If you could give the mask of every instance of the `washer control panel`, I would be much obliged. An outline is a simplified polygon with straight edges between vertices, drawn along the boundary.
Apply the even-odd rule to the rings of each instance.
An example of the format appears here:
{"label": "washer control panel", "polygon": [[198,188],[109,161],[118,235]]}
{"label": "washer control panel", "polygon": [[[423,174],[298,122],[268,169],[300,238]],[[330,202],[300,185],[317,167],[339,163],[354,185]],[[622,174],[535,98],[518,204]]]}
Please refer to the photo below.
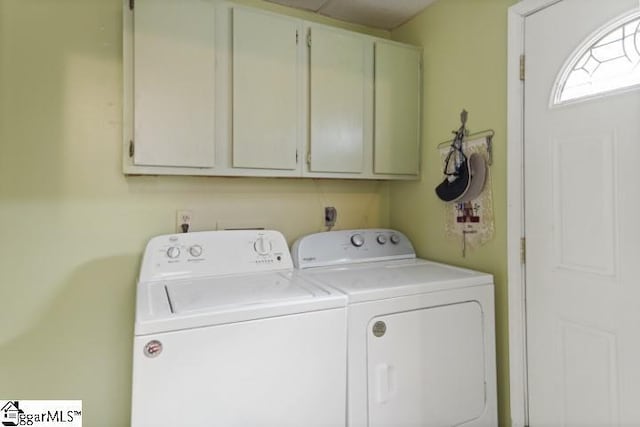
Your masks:
{"label": "washer control panel", "polygon": [[410,259],[416,257],[414,249],[410,241],[405,235],[398,231],[386,229],[362,229],[360,230],[345,230],[311,234],[298,239],[292,247],[292,254],[294,265],[298,268],[303,268],[375,261],[380,261],[398,259]]}
{"label": "washer control panel", "polygon": [[140,281],[160,280],[171,278],[208,276],[292,269],[292,262],[286,240],[280,232],[269,230],[229,230],[166,235],[156,237],[150,240],[145,251],[140,277]]}

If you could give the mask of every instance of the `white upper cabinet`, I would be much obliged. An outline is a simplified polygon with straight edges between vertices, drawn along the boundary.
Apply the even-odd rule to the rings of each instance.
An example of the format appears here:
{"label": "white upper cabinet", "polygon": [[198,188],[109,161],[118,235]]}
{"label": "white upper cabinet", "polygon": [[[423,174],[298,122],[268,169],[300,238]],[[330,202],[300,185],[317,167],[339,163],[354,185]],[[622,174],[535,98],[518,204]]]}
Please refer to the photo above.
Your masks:
{"label": "white upper cabinet", "polygon": [[408,175],[418,175],[419,169],[421,130],[421,64],[422,50],[414,47],[386,41],[375,41],[375,81],[374,170],[375,174]]}
{"label": "white upper cabinet", "polygon": [[134,164],[152,166],[213,167],[215,163],[215,37],[214,29],[215,5],[212,1],[196,0],[136,0],[135,5],[133,44],[134,56],[133,73],[133,118]]}
{"label": "white upper cabinet", "polygon": [[285,169],[297,169],[297,148],[299,136],[299,60],[298,39],[300,35],[300,21],[276,15],[243,8],[234,8],[232,12],[233,19],[232,66],[232,84],[233,88],[232,109],[233,133],[232,131],[233,168]]}
{"label": "white upper cabinet", "polygon": [[310,48],[309,61],[309,88],[310,145],[309,170],[313,172],[363,173],[364,169],[365,108],[367,87],[367,72],[372,66],[367,50],[372,50],[373,41],[360,35],[321,26],[311,26],[308,30]]}
{"label": "white upper cabinet", "polygon": [[421,49],[355,32],[315,23],[222,0],[136,0],[131,10],[129,0],[123,0],[124,111],[123,118],[123,167],[126,174],[238,176],[374,179],[415,179],[419,177],[421,86]]}

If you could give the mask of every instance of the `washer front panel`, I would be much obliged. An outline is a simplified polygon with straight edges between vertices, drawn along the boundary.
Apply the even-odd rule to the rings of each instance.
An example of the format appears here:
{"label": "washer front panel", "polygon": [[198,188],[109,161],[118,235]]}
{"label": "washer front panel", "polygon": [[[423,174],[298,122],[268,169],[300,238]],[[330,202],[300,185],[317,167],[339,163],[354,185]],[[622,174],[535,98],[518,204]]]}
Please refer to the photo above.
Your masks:
{"label": "washer front panel", "polygon": [[[132,427],[212,426],[293,427],[344,426],[346,413],[346,346],[345,309],[341,308],[252,321],[135,337],[134,354],[132,408]],[[151,347],[163,349],[151,357],[145,349],[151,343]]]}

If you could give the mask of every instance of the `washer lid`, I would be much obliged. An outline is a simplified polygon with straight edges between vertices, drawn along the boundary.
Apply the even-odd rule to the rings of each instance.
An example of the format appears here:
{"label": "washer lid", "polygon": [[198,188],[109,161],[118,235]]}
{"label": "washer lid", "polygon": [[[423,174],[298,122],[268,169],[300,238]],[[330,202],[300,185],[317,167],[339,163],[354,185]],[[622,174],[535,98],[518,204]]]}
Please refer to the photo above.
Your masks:
{"label": "washer lid", "polygon": [[494,278],[489,274],[483,273],[420,259],[395,261],[375,262],[339,268],[312,268],[304,270],[301,274],[322,285],[330,286],[347,294],[350,302],[360,302],[433,292],[450,289],[492,284]]}
{"label": "washer lid", "polygon": [[140,335],[232,323],[341,307],[346,306],[346,297],[335,290],[322,288],[291,272],[278,272],[203,278],[175,280],[142,284],[138,287],[135,334]]}
{"label": "washer lid", "polygon": [[307,299],[313,299],[318,291],[292,283],[291,279],[276,273],[251,276],[239,276],[222,279],[218,278],[188,281],[166,284],[165,287],[172,313],[179,314],[203,311],[215,311],[244,308],[250,306],[256,306],[278,302],[282,303],[291,302]]}

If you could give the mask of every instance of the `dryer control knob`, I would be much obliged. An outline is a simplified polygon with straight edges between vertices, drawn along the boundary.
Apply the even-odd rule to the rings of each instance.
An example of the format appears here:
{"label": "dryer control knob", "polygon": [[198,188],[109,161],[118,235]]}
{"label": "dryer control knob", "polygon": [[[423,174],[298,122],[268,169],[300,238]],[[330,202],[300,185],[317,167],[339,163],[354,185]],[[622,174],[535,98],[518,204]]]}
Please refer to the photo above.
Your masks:
{"label": "dryer control knob", "polygon": [[381,245],[382,245],[386,244],[387,240],[386,236],[382,235],[378,235],[376,241]]}
{"label": "dryer control knob", "polygon": [[203,251],[202,247],[199,245],[194,245],[189,248],[189,252],[192,257],[196,257],[196,258],[201,256]]}
{"label": "dryer control knob", "polygon": [[271,246],[271,242],[263,237],[264,236],[260,236],[254,243],[254,250],[260,255],[266,255],[270,253],[272,248]]}
{"label": "dryer control knob", "polygon": [[350,239],[352,244],[357,247],[360,247],[364,245],[365,241],[362,235],[360,234],[354,234]]}
{"label": "dryer control knob", "polygon": [[394,233],[390,236],[390,240],[393,244],[397,244],[399,243],[401,239],[400,236]]}
{"label": "dryer control knob", "polygon": [[167,256],[172,259],[175,259],[179,257],[180,253],[180,248],[175,246],[171,246],[173,247],[168,248],[166,252]]}

